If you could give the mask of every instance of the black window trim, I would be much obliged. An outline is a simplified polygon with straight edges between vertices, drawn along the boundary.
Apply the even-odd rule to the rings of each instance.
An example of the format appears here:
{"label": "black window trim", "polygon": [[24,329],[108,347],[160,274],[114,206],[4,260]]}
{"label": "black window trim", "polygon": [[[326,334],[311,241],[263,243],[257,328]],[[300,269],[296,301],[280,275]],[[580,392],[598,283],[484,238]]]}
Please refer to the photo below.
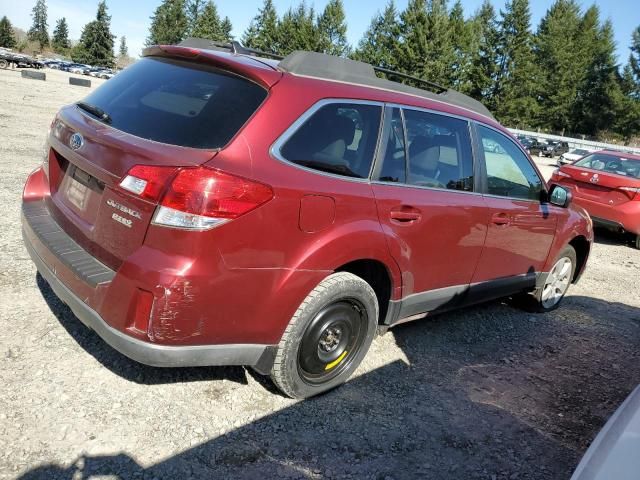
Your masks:
{"label": "black window trim", "polygon": [[[384,102],[345,98],[329,98],[320,100],[314,104],[301,115],[278,137],[272,145],[269,150],[271,157],[287,165],[292,166],[305,171],[320,175],[351,182],[362,183],[369,183],[375,165],[374,161],[377,157],[380,144],[381,134],[384,122],[384,114],[385,106]],[[367,177],[359,178],[346,176],[341,174],[322,171],[298,164],[287,159],[282,155],[281,150],[285,144],[304,124],[307,120],[323,107],[332,104],[342,104],[365,105],[379,106],[381,111],[380,123],[372,160],[368,175]]]}
{"label": "black window trim", "polygon": [[[475,144],[477,155],[478,163],[481,163],[481,174],[482,194],[487,197],[513,200],[548,205],[548,187],[547,183],[539,173],[537,168],[532,160],[523,148],[517,142],[512,140],[510,137],[500,130],[483,122],[473,121],[472,122],[475,133]],[[481,139],[481,135],[479,131],[479,126],[492,130],[500,135],[515,145],[517,149],[521,152],[532,167],[535,174],[541,182],[542,190],[538,200],[497,195],[488,193],[488,184],[486,168],[486,161],[484,149]]]}

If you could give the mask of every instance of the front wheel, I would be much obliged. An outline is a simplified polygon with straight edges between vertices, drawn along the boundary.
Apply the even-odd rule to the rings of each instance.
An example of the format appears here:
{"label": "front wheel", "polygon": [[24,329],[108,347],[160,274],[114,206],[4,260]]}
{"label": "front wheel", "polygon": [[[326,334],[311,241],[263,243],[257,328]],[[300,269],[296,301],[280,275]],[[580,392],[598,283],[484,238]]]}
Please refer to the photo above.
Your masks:
{"label": "front wheel", "polygon": [[366,354],[376,334],[379,308],[375,293],[369,284],[359,277],[348,272],[340,272],[330,275],[318,284],[302,303],[290,321],[279,344],[271,374],[271,378],[283,393],[293,398],[307,398],[329,390],[345,382],[359,365]]}
{"label": "front wheel", "polygon": [[559,255],[556,261],[546,277],[543,286],[535,290],[532,295],[532,310],[539,312],[548,312],[558,308],[567,291],[573,279],[577,263],[577,257],[573,246],[567,245]]}

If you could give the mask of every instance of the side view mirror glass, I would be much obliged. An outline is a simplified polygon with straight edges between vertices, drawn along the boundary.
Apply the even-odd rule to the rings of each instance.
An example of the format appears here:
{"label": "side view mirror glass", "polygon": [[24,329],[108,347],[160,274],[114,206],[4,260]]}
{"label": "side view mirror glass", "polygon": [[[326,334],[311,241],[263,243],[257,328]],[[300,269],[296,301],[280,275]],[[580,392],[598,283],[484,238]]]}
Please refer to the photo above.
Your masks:
{"label": "side view mirror glass", "polygon": [[567,189],[561,186],[557,185],[553,185],[549,197],[549,201],[551,204],[565,208],[569,206],[572,197],[571,192]]}

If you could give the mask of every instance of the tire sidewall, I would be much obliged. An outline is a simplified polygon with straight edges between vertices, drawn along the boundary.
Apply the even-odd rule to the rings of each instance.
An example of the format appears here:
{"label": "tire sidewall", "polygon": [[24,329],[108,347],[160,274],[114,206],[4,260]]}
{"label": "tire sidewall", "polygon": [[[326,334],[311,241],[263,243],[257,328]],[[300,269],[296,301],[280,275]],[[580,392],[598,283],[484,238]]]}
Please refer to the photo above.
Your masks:
{"label": "tire sidewall", "polygon": [[[285,387],[286,393],[296,398],[307,398],[329,390],[345,382],[357,368],[365,356],[376,334],[379,309],[375,293],[365,281],[354,275],[348,274],[349,278],[336,283],[330,284],[318,294],[310,294],[305,300],[296,314],[299,316],[289,337],[283,346],[286,353],[284,357]],[[355,356],[351,360],[349,366],[336,377],[321,385],[312,385],[306,382],[300,375],[298,369],[298,353],[306,330],[310,323],[318,312],[327,305],[345,299],[354,299],[361,303],[367,313],[366,331],[363,342]],[[329,280],[336,274],[332,274],[319,285],[321,286]]]}

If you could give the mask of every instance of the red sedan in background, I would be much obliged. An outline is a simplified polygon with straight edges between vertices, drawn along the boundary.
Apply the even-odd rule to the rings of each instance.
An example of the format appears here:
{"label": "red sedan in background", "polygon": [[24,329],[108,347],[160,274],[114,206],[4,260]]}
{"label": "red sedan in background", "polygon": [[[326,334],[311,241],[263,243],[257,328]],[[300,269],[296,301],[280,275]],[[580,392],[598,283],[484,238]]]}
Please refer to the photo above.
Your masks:
{"label": "red sedan in background", "polygon": [[568,187],[572,190],[574,202],[584,208],[591,216],[595,225],[603,226],[610,229],[628,232],[635,236],[634,243],[636,248],[640,249],[640,155],[629,154],[613,151],[599,151],[586,156],[572,164],[563,166],[554,172],[551,183],[557,183]]}

